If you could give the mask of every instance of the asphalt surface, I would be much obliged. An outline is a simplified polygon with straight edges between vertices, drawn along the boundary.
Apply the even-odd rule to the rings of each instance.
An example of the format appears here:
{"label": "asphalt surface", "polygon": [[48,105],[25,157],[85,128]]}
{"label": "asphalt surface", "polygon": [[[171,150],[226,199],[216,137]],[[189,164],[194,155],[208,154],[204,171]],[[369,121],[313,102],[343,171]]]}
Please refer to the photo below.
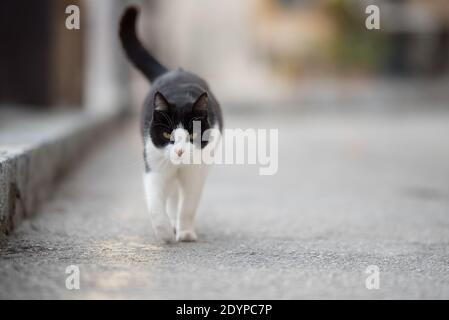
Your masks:
{"label": "asphalt surface", "polygon": [[[144,203],[141,177],[143,169],[138,131],[132,124],[119,128],[106,140],[99,142],[96,149],[60,186],[51,199],[33,219],[26,221],[0,245],[0,298],[55,298],[74,299],[131,298],[234,299],[285,298],[407,298],[449,298],[449,113],[382,115],[366,114],[263,116],[250,115],[227,117],[227,127],[279,128],[279,170],[275,176],[259,176],[257,165],[216,166],[212,169],[200,207],[197,223],[198,242],[167,245],[156,242]],[[80,268],[80,290],[66,289],[66,267],[75,264]],[[380,289],[367,290],[365,283],[367,277],[366,268],[371,265],[379,266]]]}

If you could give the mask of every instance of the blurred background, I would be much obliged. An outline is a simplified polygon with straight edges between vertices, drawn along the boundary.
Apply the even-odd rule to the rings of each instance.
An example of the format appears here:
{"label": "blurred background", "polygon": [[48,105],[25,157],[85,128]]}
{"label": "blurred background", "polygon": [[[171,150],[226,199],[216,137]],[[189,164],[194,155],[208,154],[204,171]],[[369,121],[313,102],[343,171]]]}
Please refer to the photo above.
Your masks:
{"label": "blurred background", "polygon": [[[44,190],[52,197],[36,217],[0,248],[0,298],[117,298],[343,298],[449,298],[449,290],[449,78],[449,0],[157,0],[135,1],[103,0],[1,0],[0,13],[0,235],[21,215],[28,217]],[[206,79],[223,107],[226,128],[279,129],[278,172],[272,176],[260,176],[256,165],[218,166],[211,171],[198,213],[198,242],[193,245],[160,246],[154,237],[142,190],[142,146],[136,119],[150,84],[126,60],[117,35],[119,18],[125,6],[132,3],[142,8],[138,29],[145,46],[167,67],[189,69]],[[64,284],[65,268],[72,263],[82,265],[82,290],[68,291]],[[79,164],[82,145],[93,145],[91,156],[55,191],[49,187],[73,164]],[[366,290],[365,267],[375,264],[382,270],[381,290]],[[68,30],[65,26],[67,5],[80,6],[80,30]],[[367,30],[365,8],[374,4],[380,8],[380,30]],[[133,121],[122,121],[124,110],[131,114]],[[105,120],[105,111],[114,114]]]}
{"label": "blurred background", "polygon": [[[221,101],[230,109],[249,107],[256,110],[272,109],[343,108],[350,106],[356,109],[411,107],[422,100],[427,104],[447,106],[449,63],[449,6],[446,0],[417,1],[411,0],[374,0],[370,1],[334,0],[251,0],[245,1],[231,0],[224,2],[201,0],[149,0],[139,2],[143,11],[139,24],[139,32],[145,44],[161,62],[172,68],[180,66],[194,71],[208,79]],[[130,94],[134,105],[140,104],[149,85],[133,69],[130,75],[116,36],[118,18],[127,2],[102,0],[94,1],[70,0],[8,1],[1,3],[1,31],[3,39],[0,62],[0,104],[20,104],[33,105],[37,108],[87,107],[93,108],[115,104],[127,104]],[[66,17],[65,8],[71,4],[79,5],[81,12],[81,30],[67,30],[64,26]],[[380,30],[367,30],[365,26],[365,9],[370,3],[380,7]]]}
{"label": "blurred background", "polygon": [[[210,80],[222,99],[232,101],[231,105],[242,103],[271,105],[278,108],[293,104],[296,108],[307,107],[303,104],[338,104],[350,102],[357,96],[366,100],[396,93],[396,88],[390,93],[390,84],[414,80],[416,86],[421,88],[419,81],[446,79],[448,75],[449,47],[448,37],[449,7],[447,1],[372,1],[326,0],[315,1],[301,0],[252,0],[243,2],[233,0],[221,3],[200,1],[159,1],[147,2],[145,6],[145,17],[142,30],[150,47],[163,62],[171,66],[185,66],[200,73]],[[380,9],[380,30],[367,30],[365,26],[366,6],[376,4]],[[422,95],[430,94],[424,84]],[[447,92],[447,82],[440,89]],[[371,104],[375,101],[356,101]],[[439,97],[433,96],[436,103]]]}

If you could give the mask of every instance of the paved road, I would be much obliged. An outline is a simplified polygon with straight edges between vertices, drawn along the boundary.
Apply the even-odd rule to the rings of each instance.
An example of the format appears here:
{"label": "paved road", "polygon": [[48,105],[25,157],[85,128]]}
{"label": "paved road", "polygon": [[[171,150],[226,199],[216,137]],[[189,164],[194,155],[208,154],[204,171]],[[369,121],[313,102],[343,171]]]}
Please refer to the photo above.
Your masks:
{"label": "paved road", "polygon": [[[279,172],[273,176],[258,176],[257,166],[217,166],[211,172],[198,217],[199,242],[164,245],[156,243],[144,205],[141,181],[140,142],[135,128],[128,125],[100,144],[97,149],[63,184],[35,218],[25,223],[0,246],[0,298],[298,298],[449,298],[449,114],[419,115],[299,115],[293,116],[245,116],[228,118],[227,127],[279,127]],[[66,290],[66,266],[79,265],[81,276],[81,290]],[[380,267],[380,289],[371,291],[365,288],[366,269],[370,264]]]}

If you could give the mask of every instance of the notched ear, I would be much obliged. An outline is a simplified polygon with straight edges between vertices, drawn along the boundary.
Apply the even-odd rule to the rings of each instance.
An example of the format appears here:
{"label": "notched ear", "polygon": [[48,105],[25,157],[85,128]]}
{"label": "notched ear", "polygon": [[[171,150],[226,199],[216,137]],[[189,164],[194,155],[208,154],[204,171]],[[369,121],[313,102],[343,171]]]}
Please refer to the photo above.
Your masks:
{"label": "notched ear", "polygon": [[192,110],[194,112],[200,112],[202,113],[207,112],[208,98],[207,92],[203,92],[198,98],[193,105]]}
{"label": "notched ear", "polygon": [[166,99],[163,95],[163,94],[158,91],[157,91],[154,96],[154,100],[153,104],[154,104],[155,111],[168,111],[169,107],[169,105]]}

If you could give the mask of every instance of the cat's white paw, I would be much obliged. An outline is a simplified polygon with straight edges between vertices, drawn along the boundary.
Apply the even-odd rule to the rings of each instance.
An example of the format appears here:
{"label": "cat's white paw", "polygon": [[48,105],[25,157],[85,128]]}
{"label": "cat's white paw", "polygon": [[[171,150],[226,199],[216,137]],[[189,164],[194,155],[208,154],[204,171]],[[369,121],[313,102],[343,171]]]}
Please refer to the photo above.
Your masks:
{"label": "cat's white paw", "polygon": [[176,242],[175,232],[172,226],[170,225],[158,225],[154,227],[157,237],[161,240],[166,243],[172,243]]}
{"label": "cat's white paw", "polygon": [[194,230],[183,230],[183,231],[179,231],[176,236],[177,240],[177,241],[192,242],[197,240],[197,236]]}

